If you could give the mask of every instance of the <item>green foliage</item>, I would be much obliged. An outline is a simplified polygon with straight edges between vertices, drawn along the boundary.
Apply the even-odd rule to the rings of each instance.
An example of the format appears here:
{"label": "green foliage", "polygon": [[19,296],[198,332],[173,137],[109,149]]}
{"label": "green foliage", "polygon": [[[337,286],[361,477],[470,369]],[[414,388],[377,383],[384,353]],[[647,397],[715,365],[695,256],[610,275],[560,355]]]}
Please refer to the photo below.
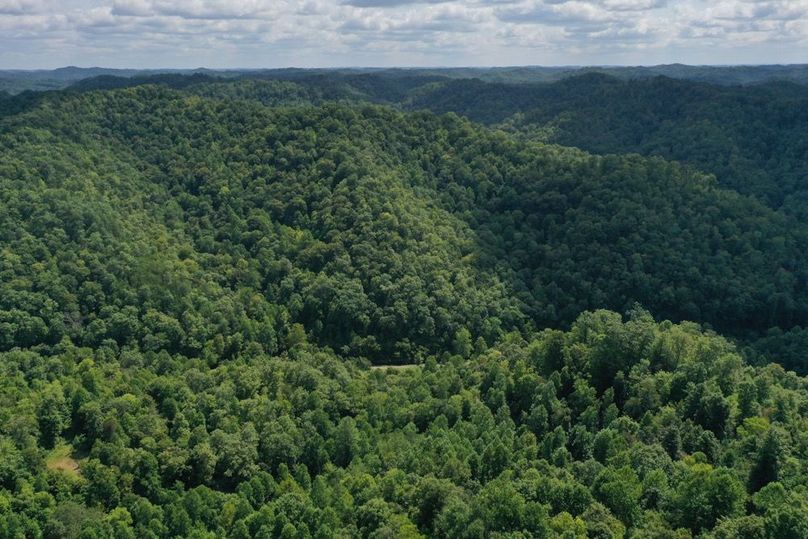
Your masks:
{"label": "green foliage", "polygon": [[651,314],[703,322],[741,334],[794,325],[807,317],[803,228],[756,201],[719,189],[710,178],[657,158],[592,156],[579,151],[526,142],[449,115],[409,114],[378,106],[326,103],[356,91],[362,100],[400,84],[389,100],[407,95],[419,82],[346,75],[338,88],[278,82],[220,83],[166,79],[158,85],[45,95],[0,119],[0,497],[0,537],[692,537],[805,537],[807,380],[779,365],[751,366],[732,342],[691,322],[656,322]]}
{"label": "green foliage", "polygon": [[675,491],[671,500],[671,511],[679,525],[697,532],[714,527],[721,518],[737,516],[741,512],[746,494],[741,484],[731,471],[723,468],[715,469],[708,464],[692,463],[682,472],[684,476]]}
{"label": "green foliage", "polygon": [[463,80],[447,82],[430,92],[421,92],[411,106],[441,112],[455,112],[484,123],[501,123],[503,128],[564,145],[574,146],[600,154],[640,153],[688,163],[717,176],[721,185],[758,197],[775,207],[783,206],[799,215],[803,215],[806,190],[804,157],[805,151],[806,99],[804,87],[780,81],[748,86],[724,86],[660,77],[624,81],[599,73],[587,73],[551,84],[535,85],[497,83]]}
{"label": "green foliage", "polygon": [[[582,314],[569,332],[541,332],[527,340],[512,335],[474,359],[428,360],[422,368],[378,371],[303,342],[282,355],[244,354],[212,364],[204,360],[132,348],[118,353],[66,345],[51,354],[7,352],[2,357],[5,403],[14,395],[2,419],[0,494],[18,509],[0,514],[1,530],[45,530],[52,536],[100,535],[165,537],[201,534],[244,536],[333,532],[388,536],[463,536],[520,533],[535,537],[564,536],[622,537],[626,534],[679,537],[680,530],[755,537],[801,536],[808,486],[800,464],[806,457],[800,438],[807,422],[801,413],[773,414],[780,402],[806,402],[808,387],[803,379],[785,377],[774,367],[748,368],[725,340],[687,325],[657,324],[643,317],[624,320],[611,312]],[[738,401],[740,388],[753,384],[755,408],[772,417],[729,415],[718,439],[688,406],[695,383],[718,387],[731,404]],[[79,470],[70,474],[43,466],[41,406],[55,401],[67,405],[60,436],[74,446]],[[598,358],[607,342],[624,342],[621,365],[629,371],[619,392],[594,388],[600,372],[573,358]],[[679,343],[676,359],[651,370],[640,360],[672,339]],[[755,493],[758,478],[774,441],[779,445],[777,476]],[[547,377],[534,354],[556,347],[566,366]],[[647,406],[627,405],[649,386],[659,387],[658,398]],[[680,431],[679,449],[671,456],[664,446],[673,426]],[[543,428],[534,429],[536,408],[545,410]],[[49,382],[56,368],[61,382]],[[583,438],[593,440],[592,445],[577,446]]]}
{"label": "green foliage", "polygon": [[[475,126],[454,116],[408,115],[377,107],[329,104],[301,109],[260,105],[260,82],[193,84],[182,91],[146,86],[113,91],[50,95],[23,112],[7,117],[0,128],[4,198],[2,270],[4,287],[0,309],[0,349],[56,344],[64,337],[96,348],[103,343],[226,359],[251,347],[273,354],[300,340],[299,323],[315,344],[382,361],[410,362],[444,350],[468,352],[464,329],[473,341],[495,342],[507,331],[529,327],[567,327],[583,310],[605,308],[626,312],[639,302],[658,317],[707,323],[722,331],[747,338],[778,326],[786,329],[808,323],[808,294],[804,288],[808,232],[798,221],[717,186],[709,177],[664,161],[633,156],[598,157],[567,149],[522,142]],[[618,357],[592,360],[605,384],[620,365],[609,365]],[[292,97],[296,94],[278,82],[277,95]]]}

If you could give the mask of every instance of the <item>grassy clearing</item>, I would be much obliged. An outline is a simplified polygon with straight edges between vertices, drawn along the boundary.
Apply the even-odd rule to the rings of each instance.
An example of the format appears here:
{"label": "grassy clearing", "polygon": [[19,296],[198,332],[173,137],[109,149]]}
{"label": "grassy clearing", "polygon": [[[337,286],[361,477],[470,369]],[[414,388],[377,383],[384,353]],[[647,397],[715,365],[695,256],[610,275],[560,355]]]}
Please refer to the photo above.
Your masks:
{"label": "grassy clearing", "polygon": [[60,471],[74,477],[81,476],[80,467],[80,461],[74,458],[74,454],[72,446],[64,444],[55,448],[48,456],[45,463],[48,469]]}
{"label": "grassy clearing", "polygon": [[398,371],[416,369],[420,368],[420,365],[416,364],[409,364],[405,365],[372,365],[370,370]]}

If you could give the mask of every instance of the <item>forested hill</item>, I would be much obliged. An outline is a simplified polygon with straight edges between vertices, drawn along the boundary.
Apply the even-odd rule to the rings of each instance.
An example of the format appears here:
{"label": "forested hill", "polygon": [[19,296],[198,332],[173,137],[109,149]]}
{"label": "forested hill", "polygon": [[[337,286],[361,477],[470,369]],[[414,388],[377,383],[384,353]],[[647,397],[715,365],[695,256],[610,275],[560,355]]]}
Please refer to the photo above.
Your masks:
{"label": "forested hill", "polygon": [[[637,157],[595,157],[578,151],[514,140],[449,115],[405,114],[378,107],[269,108],[259,104],[207,98],[146,86],[124,90],[53,96],[26,113],[7,118],[3,126],[3,163],[7,206],[3,231],[15,256],[6,282],[5,311],[29,316],[6,315],[12,325],[4,347],[58,343],[63,335],[91,345],[112,337],[121,345],[139,337],[140,317],[150,313],[176,328],[166,345],[173,352],[198,352],[218,330],[205,309],[225,309],[220,322],[230,336],[244,315],[260,327],[265,316],[276,335],[262,337],[273,352],[291,323],[301,323],[321,344],[373,358],[406,361],[447,348],[460,330],[491,343],[505,330],[567,325],[586,309],[606,307],[623,311],[638,301],[659,317],[704,322],[735,335],[762,333],[772,327],[787,329],[808,322],[806,227],[750,199],[718,188],[710,178],[664,161]],[[258,302],[256,313],[243,313],[245,297]]]}
{"label": "forested hill", "polygon": [[437,113],[453,112],[477,122],[498,126],[527,138],[577,147],[595,153],[637,153],[680,161],[717,176],[720,186],[757,197],[764,203],[805,219],[808,183],[808,87],[789,82],[778,81],[746,86],[713,84],[662,77],[621,80],[597,71],[570,77],[551,84],[496,82],[446,76],[458,72],[317,72],[299,71],[243,75],[244,80],[228,81],[201,74],[192,76],[168,75],[130,78],[103,77],[79,82],[74,89],[109,88],[154,83],[223,98],[259,100],[266,105],[364,101],[395,106],[407,110],[427,109]]}
{"label": "forested hill", "polygon": [[546,140],[578,147],[597,153],[636,153],[659,156],[691,164],[704,171],[715,174],[722,186],[755,196],[774,207],[781,207],[802,216],[808,191],[808,88],[784,82],[747,87],[720,86],[661,77],[649,80],[623,81],[599,74],[590,74],[547,85],[514,85],[455,80],[418,97],[408,105],[414,108],[424,107],[437,112],[455,112],[484,123],[505,123],[507,128],[541,136]]}
{"label": "forested hill", "polygon": [[[440,115],[366,103],[385,83],[310,84],[303,81],[186,81],[172,75],[127,88],[102,78],[104,88],[23,94],[0,101],[0,477],[0,537],[72,538],[297,537],[775,538],[808,536],[808,387],[805,358],[794,345],[808,321],[808,230],[800,220],[720,185],[713,176],[654,156],[593,154],[478,125],[453,113]],[[708,328],[713,327],[742,342],[756,340],[769,365],[750,365],[739,347]],[[410,83],[406,99],[442,88],[442,82]]]}

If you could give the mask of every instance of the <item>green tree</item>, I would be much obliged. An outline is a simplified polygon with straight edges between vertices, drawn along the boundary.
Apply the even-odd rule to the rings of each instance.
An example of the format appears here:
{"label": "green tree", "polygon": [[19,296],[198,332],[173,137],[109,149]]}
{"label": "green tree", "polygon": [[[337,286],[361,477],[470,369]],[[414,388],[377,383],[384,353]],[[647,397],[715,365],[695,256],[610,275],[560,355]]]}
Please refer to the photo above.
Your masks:
{"label": "green tree", "polygon": [[689,467],[683,480],[676,486],[671,502],[671,510],[676,522],[680,525],[696,532],[712,528],[723,517],[731,518],[739,515],[742,510],[746,491],[731,471],[724,468],[715,469],[708,464],[694,464]]}

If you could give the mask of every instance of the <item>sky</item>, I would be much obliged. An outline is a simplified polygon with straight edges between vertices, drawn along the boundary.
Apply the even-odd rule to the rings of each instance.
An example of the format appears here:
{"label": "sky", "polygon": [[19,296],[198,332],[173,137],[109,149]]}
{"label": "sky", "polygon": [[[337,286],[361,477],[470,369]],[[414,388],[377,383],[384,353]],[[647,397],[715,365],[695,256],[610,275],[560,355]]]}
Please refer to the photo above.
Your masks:
{"label": "sky", "polygon": [[117,0],[109,2],[94,0],[0,0],[0,69],[47,69],[68,65],[131,68],[240,68],[386,66],[607,65],[648,65],[677,62],[691,64],[749,64],[808,63],[808,0],[300,0]]}

